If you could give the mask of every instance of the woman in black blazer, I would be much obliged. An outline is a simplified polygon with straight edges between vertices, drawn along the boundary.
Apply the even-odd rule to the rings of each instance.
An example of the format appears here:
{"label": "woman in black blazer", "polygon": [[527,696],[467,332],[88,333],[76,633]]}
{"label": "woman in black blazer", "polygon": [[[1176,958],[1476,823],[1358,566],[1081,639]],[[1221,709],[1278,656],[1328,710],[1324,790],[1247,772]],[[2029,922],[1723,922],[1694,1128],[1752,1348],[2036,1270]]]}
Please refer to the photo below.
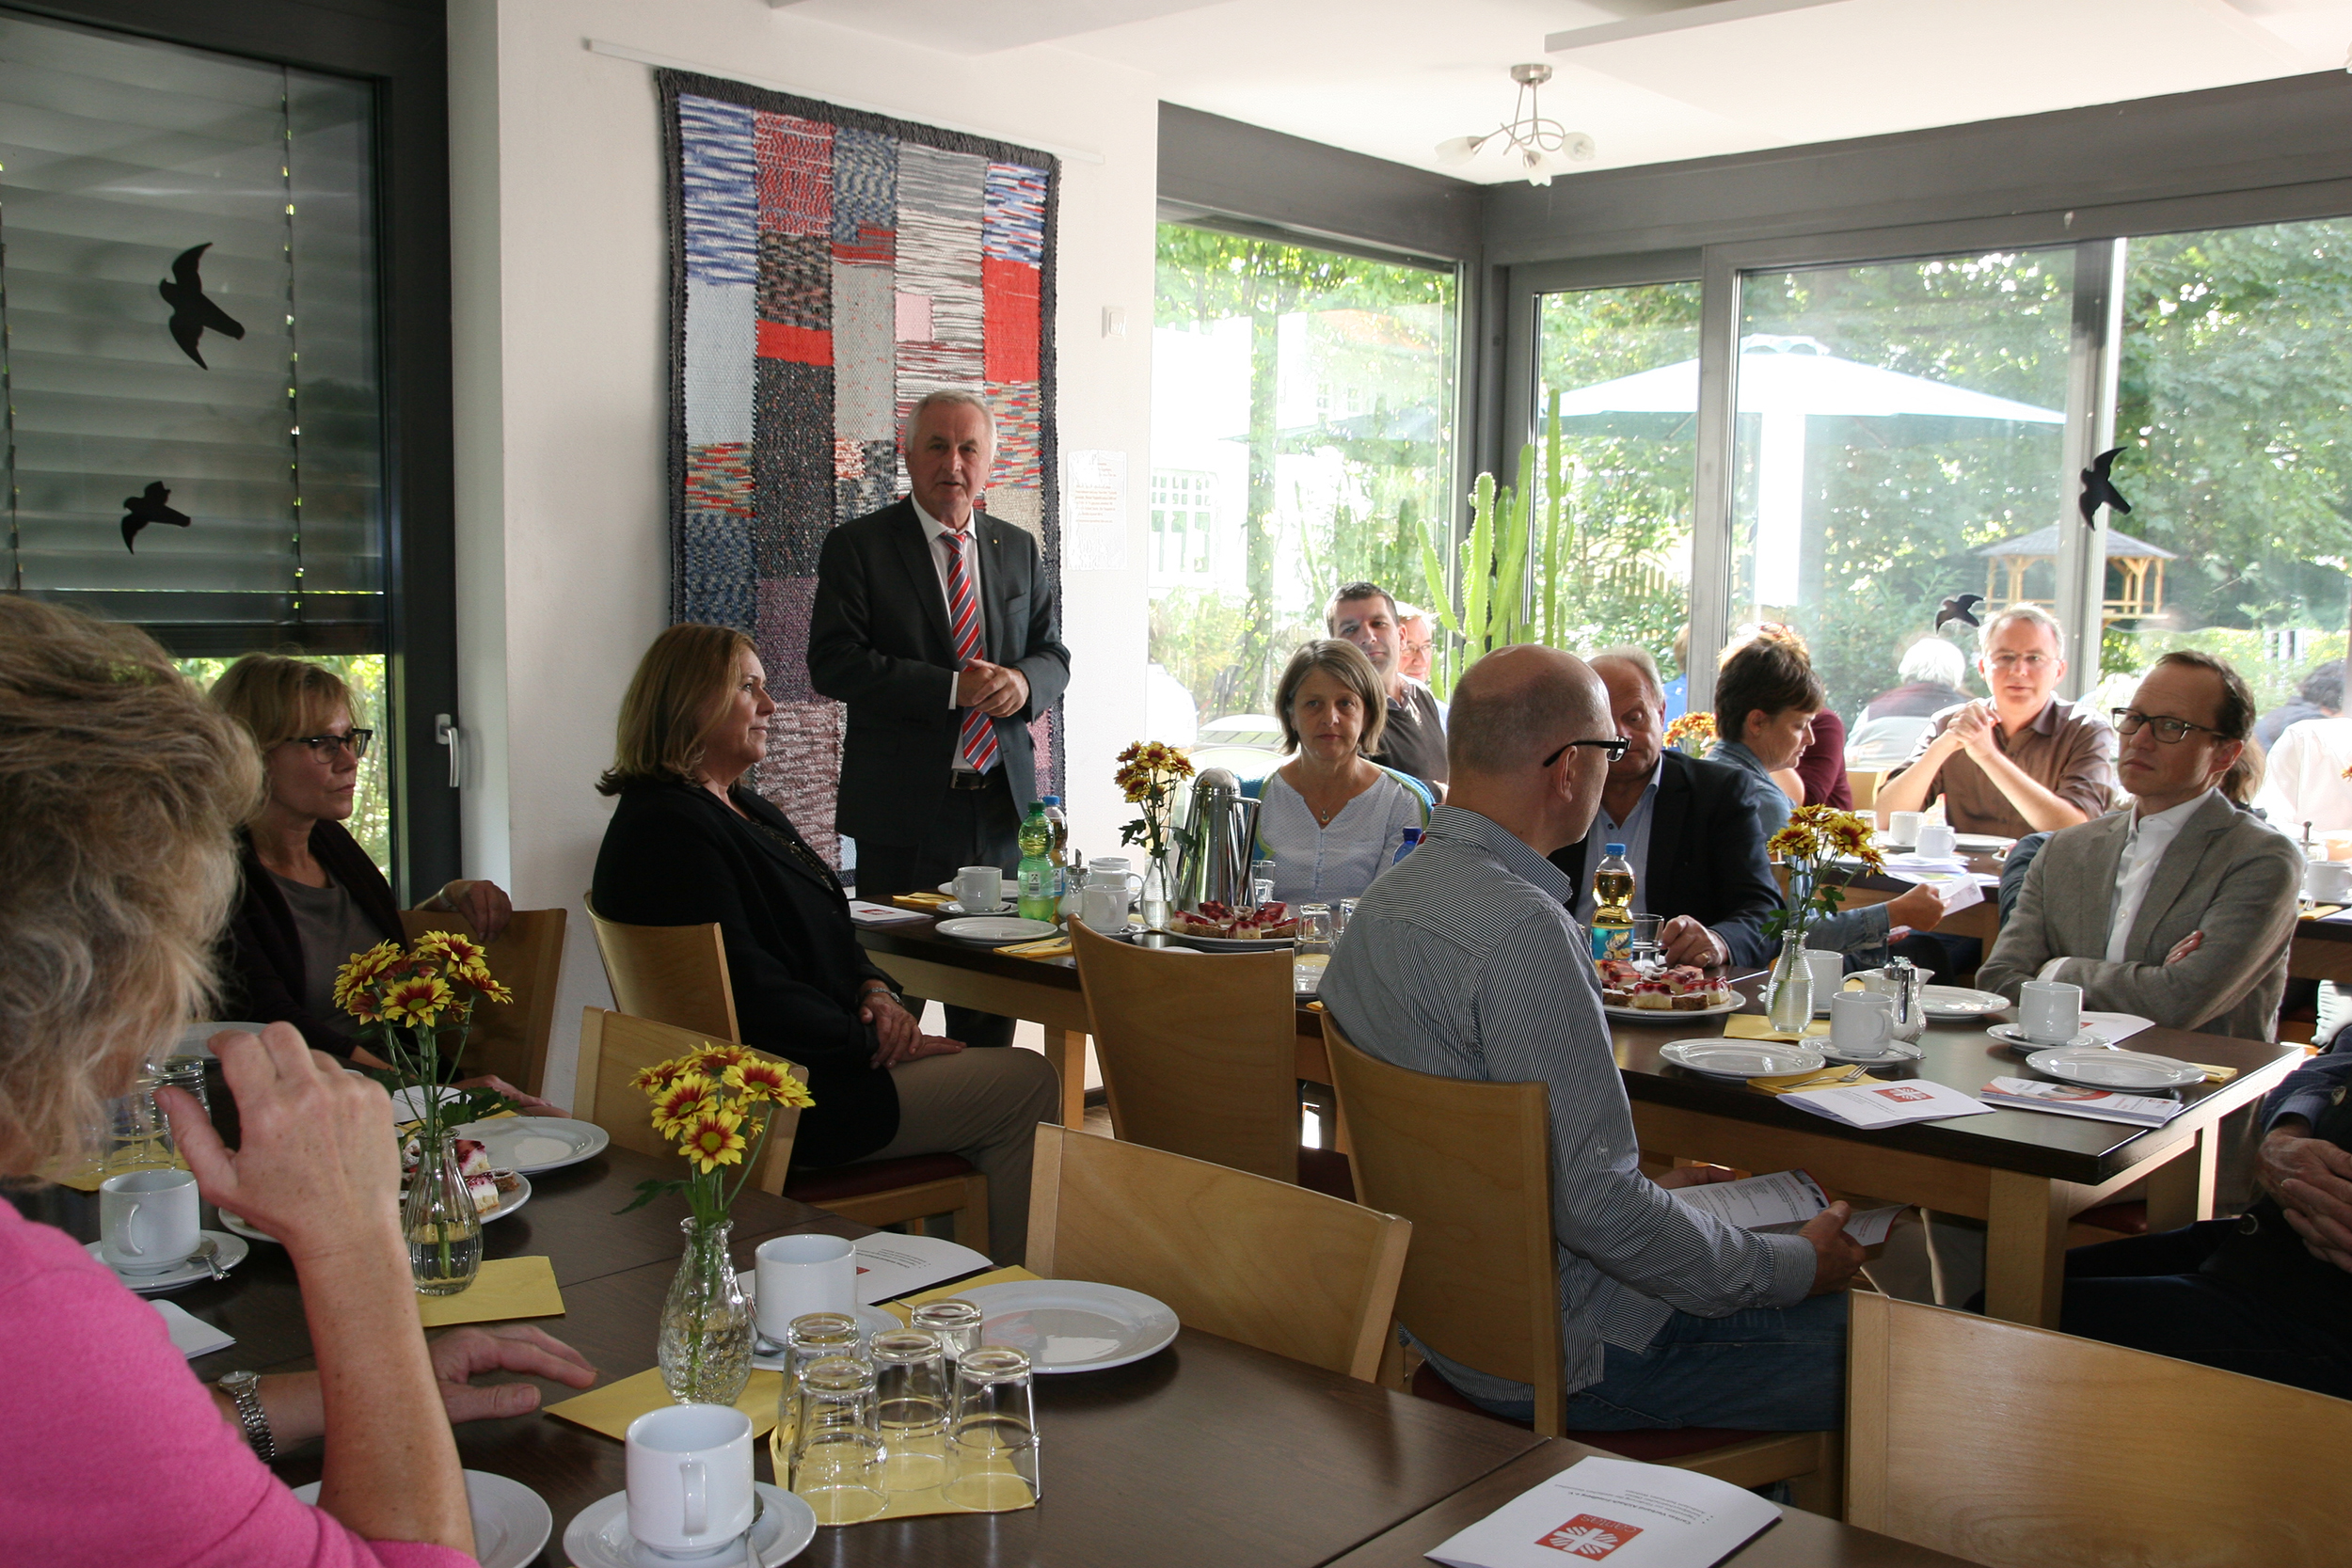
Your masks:
{"label": "woman in black blazer", "polygon": [[683,624],[667,629],[648,650],[622,703],[614,764],[596,787],[620,798],[598,855],[591,894],[601,917],[631,925],[720,925],[743,1041],[806,1067],[815,1107],[802,1114],[793,1164],[812,1167],[948,1150],[964,1156],[989,1178],[991,1250],[1001,1262],[1024,1259],[1034,1127],[1056,1117],[1057,1080],[1044,1057],[1026,1051],[964,1051],[961,1042],[923,1034],[889,978],[858,945],[842,886],[782,813],[741,782],[766,752],[769,718],[776,711],[750,638],[731,628]]}

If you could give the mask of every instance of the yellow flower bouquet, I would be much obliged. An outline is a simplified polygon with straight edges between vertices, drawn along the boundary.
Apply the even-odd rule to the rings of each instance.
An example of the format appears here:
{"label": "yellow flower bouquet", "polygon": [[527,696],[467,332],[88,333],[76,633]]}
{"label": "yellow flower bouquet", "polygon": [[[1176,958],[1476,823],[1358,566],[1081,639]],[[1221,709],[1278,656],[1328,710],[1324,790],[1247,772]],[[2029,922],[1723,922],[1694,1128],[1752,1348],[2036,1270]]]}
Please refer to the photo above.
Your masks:
{"label": "yellow flower bouquet", "polygon": [[1175,795],[1183,781],[1193,776],[1196,768],[1183,750],[1158,741],[1133,743],[1120,753],[1114,781],[1126,801],[1142,807],[1142,816],[1122,827],[1121,844],[1140,846],[1152,861],[1162,861],[1174,842],[1172,824]]}
{"label": "yellow flower bouquet", "polygon": [[690,1168],[686,1178],[642,1182],[636,1199],[620,1212],[628,1212],[668,1192],[685,1193],[697,1221],[708,1226],[724,1219],[737,1194],[755,1167],[776,1111],[783,1107],[810,1108],[816,1101],[787,1064],[761,1055],[741,1044],[706,1044],[695,1051],[643,1069],[631,1083],[649,1099],[653,1129],[676,1145]]}
{"label": "yellow flower bouquet", "polygon": [[[1684,714],[1671,722],[1664,733],[1663,741],[1667,747],[1681,751],[1690,755],[1702,755],[1718,737],[1714,715],[1708,710],[1695,710]],[[1686,741],[1694,743],[1686,746]]]}
{"label": "yellow flower bouquet", "polygon": [[1788,887],[1786,907],[1764,923],[1768,935],[1800,937],[1813,922],[1837,912],[1849,874],[1823,875],[1840,859],[1851,859],[1872,873],[1883,870],[1883,857],[1874,841],[1872,824],[1855,813],[1821,804],[1795,807],[1787,823],[1768,840],[1768,850],[1788,867]]}

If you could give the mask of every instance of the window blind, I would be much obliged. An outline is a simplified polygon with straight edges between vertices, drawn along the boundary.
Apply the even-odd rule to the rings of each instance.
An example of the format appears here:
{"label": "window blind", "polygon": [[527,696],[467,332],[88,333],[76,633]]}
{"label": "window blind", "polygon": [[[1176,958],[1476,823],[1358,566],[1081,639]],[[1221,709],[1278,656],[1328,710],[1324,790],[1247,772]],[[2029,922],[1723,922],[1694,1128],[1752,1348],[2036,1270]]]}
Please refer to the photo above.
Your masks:
{"label": "window blind", "polygon": [[183,657],[292,645],[325,653],[384,651],[386,554],[369,86],[241,58],[0,13],[0,375],[6,375],[8,543],[15,589],[148,627]]}

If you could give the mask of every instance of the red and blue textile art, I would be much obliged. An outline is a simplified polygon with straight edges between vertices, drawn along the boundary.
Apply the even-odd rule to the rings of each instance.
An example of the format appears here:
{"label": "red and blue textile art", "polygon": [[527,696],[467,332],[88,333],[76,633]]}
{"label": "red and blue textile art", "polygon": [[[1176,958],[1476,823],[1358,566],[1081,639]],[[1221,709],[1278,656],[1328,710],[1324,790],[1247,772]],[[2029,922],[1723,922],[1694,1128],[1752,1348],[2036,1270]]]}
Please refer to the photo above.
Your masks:
{"label": "red and blue textile art", "polygon": [[[887,504],[907,491],[897,438],[907,411],[928,391],[949,387],[980,391],[995,413],[998,457],[983,509],[1035,534],[1050,573],[1058,569],[1052,344],[1057,159],[1038,151],[696,74],[659,71],[668,158],[673,284],[672,619],[736,626],[753,635],[778,708],[758,785],[836,865],[840,859],[834,821],[844,710],[810,689],[805,656],[819,549],[831,528]],[[1059,709],[1035,722],[1040,790],[1059,788]]]}

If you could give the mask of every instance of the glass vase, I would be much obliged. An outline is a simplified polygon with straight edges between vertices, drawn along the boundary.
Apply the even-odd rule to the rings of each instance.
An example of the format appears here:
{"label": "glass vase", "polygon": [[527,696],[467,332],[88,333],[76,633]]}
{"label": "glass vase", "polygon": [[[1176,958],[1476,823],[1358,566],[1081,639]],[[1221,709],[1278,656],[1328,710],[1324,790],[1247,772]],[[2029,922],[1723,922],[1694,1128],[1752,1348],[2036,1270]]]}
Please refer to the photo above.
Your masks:
{"label": "glass vase", "polygon": [[1774,1031],[1802,1035],[1813,1021],[1812,974],[1804,957],[1803,931],[1793,927],[1783,935],[1781,950],[1773,964],[1769,982],[1768,1022]]}
{"label": "glass vase", "polygon": [[755,1331],[754,1318],[729,1256],[730,1221],[707,1223],[691,1217],[681,1222],[686,1247],[661,1312],[658,1356],[664,1385],[675,1402],[733,1404],[751,1376]]}
{"label": "glass vase", "polygon": [[464,1291],[474,1282],[482,1258],[482,1223],[460,1169],[454,1132],[440,1130],[420,1134],[419,1159],[404,1199],[403,1222],[416,1291],[425,1296],[445,1296]]}
{"label": "glass vase", "polygon": [[1167,855],[1152,857],[1147,864],[1140,892],[1140,916],[1146,927],[1152,930],[1166,930],[1172,912],[1172,891],[1175,880]]}

